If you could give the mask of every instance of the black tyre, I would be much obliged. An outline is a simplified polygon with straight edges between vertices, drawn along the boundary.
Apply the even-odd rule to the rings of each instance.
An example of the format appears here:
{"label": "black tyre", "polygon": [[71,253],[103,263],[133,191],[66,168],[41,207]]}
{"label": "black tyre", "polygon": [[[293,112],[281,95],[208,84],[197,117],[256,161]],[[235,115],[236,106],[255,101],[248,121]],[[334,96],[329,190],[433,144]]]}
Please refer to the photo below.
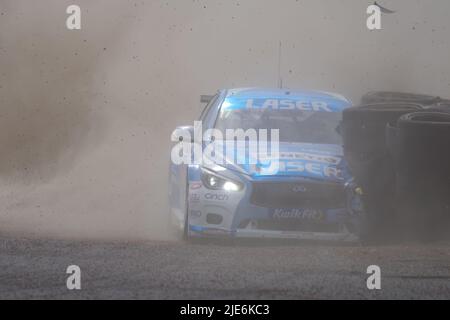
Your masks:
{"label": "black tyre", "polygon": [[432,108],[427,109],[427,111],[434,112],[450,113],[450,102],[448,103],[440,103],[436,105],[431,107]]}
{"label": "black tyre", "polygon": [[[188,197],[189,187],[186,181],[186,187],[184,193],[183,201],[183,206],[181,210],[185,216],[184,222],[184,226],[180,227],[176,218],[173,217],[173,213],[169,213],[167,221],[170,236],[176,240],[179,241],[189,242],[190,240],[188,229],[189,227],[189,222],[188,220],[189,216],[188,214],[189,210]],[[169,197],[168,199],[169,203],[169,207],[172,200],[170,196],[170,186],[169,188]]]}
{"label": "black tyre", "polygon": [[398,158],[399,142],[398,136],[399,134],[399,130],[396,123],[388,123],[386,126],[386,131],[385,135],[386,139],[386,145],[389,153],[390,153],[394,160],[394,165],[396,165],[397,156]]}
{"label": "black tyre", "polygon": [[395,123],[403,114],[412,112],[422,110],[421,106],[417,104],[395,103],[382,103],[380,104],[372,104],[349,108],[344,110],[341,130],[343,138],[345,150],[353,152],[378,152],[386,149],[385,132],[387,123]]}
{"label": "black tyre", "polygon": [[394,162],[389,151],[386,135],[386,128],[387,124],[396,122],[404,114],[423,109],[420,105],[404,103],[384,103],[367,105],[346,109],[343,113],[343,119],[341,128],[344,144],[344,155],[357,184],[361,186],[364,191],[362,198],[366,214],[363,226],[365,238],[370,241],[384,240],[393,233],[395,210],[395,177]]}
{"label": "black tyre", "polygon": [[[450,133],[450,115],[446,113],[432,112],[425,111],[421,112],[408,113],[402,116],[398,121],[398,125],[400,129],[404,132],[409,134],[413,134],[418,132],[433,135],[440,135],[443,133]],[[442,108],[446,108],[446,106],[442,106]],[[446,136],[442,137],[446,139]]]}
{"label": "black tyre", "polygon": [[443,172],[447,173],[450,168],[449,162],[450,158],[450,114],[437,112],[417,112],[415,113],[407,114],[401,117],[398,122],[399,134],[398,132],[399,146],[399,151],[402,158],[402,165],[413,170],[421,169],[421,172],[428,174]]}
{"label": "black tyre", "polygon": [[361,100],[361,104],[386,103],[414,103],[419,104],[423,106],[428,106],[433,105],[442,101],[441,97],[420,94],[406,93],[402,92],[380,91],[374,91],[366,94],[362,96]]}
{"label": "black tyre", "polygon": [[397,189],[400,216],[409,237],[420,240],[433,240],[441,237],[448,233],[450,224],[450,113],[428,112],[418,112],[404,115],[399,119],[397,135],[398,150],[397,163]]}
{"label": "black tyre", "polygon": [[169,232],[172,238],[178,241],[183,241],[181,242],[187,241],[185,242],[189,241],[188,233],[187,231],[188,225],[187,216],[186,218],[183,229],[181,229],[173,224],[169,216],[169,222],[168,220],[169,226]]}
{"label": "black tyre", "polygon": [[346,109],[343,113],[343,118],[341,129],[344,146],[344,154],[350,169],[356,180],[359,185],[363,186],[367,193],[371,193],[377,190],[384,192],[390,192],[385,188],[389,185],[392,185],[393,172],[391,156],[389,152],[388,143],[386,139],[386,126],[390,123],[396,123],[401,115],[415,111],[422,110],[421,106],[414,104],[375,104]]}

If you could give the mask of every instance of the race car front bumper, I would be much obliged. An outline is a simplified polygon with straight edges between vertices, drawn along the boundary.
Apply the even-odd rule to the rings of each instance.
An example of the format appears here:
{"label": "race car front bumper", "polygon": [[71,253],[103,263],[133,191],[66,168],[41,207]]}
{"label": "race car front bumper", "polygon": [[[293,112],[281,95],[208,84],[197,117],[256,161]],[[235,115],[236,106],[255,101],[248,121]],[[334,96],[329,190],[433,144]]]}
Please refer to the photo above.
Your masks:
{"label": "race car front bumper", "polygon": [[[348,213],[346,208],[316,209],[301,208],[277,209],[255,204],[256,200],[250,198],[256,194],[253,190],[255,183],[247,182],[244,189],[238,192],[228,192],[208,189],[203,185],[201,180],[191,180],[188,189],[188,232],[190,237],[225,237],[248,238],[270,238],[331,241],[353,241],[357,238],[347,230],[345,223]],[[315,218],[320,218],[320,223],[316,223]],[[273,187],[280,190],[280,184]],[[281,190],[282,197],[285,191]],[[260,201],[265,199],[255,199]],[[303,224],[307,226],[303,229]]]}
{"label": "race car front bumper", "polygon": [[231,230],[223,228],[190,225],[189,230],[189,235],[192,237],[224,237],[247,238],[285,239],[303,240],[312,241],[320,241],[353,242],[358,241],[358,237],[344,229],[342,232],[319,232],[289,231],[263,230],[241,229]]}

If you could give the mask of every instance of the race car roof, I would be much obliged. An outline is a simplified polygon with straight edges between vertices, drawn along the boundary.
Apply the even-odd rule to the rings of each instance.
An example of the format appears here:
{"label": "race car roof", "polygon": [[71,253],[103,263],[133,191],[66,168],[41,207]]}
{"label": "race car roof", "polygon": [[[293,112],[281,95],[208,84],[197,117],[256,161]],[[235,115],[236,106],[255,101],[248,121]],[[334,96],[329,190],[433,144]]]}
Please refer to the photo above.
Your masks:
{"label": "race car roof", "polygon": [[264,104],[264,102],[269,100],[298,102],[299,101],[303,102],[324,103],[329,106],[335,111],[340,111],[345,108],[350,106],[351,102],[343,96],[338,94],[321,91],[308,91],[285,89],[253,88],[236,88],[227,90],[224,105],[231,106],[235,108],[243,107],[243,103],[248,103],[249,99],[256,104]]}

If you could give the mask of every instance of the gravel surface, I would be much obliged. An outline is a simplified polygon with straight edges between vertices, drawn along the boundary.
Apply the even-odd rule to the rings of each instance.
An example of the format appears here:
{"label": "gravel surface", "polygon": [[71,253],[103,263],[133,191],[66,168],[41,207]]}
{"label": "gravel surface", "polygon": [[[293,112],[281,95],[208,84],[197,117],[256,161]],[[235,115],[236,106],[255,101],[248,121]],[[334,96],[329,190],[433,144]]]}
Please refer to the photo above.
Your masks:
{"label": "gravel surface", "polygon": [[[286,242],[278,243],[235,243],[223,242],[190,244],[171,242],[88,242],[5,238],[0,240],[0,299],[7,299],[392,299],[450,299],[450,245],[446,243],[423,246],[411,246],[401,245],[377,247],[363,247],[356,245],[311,244]],[[81,268],[81,290],[69,291],[66,287],[66,267],[73,264]],[[382,275],[381,290],[368,290],[366,286],[368,265],[380,265]]]}

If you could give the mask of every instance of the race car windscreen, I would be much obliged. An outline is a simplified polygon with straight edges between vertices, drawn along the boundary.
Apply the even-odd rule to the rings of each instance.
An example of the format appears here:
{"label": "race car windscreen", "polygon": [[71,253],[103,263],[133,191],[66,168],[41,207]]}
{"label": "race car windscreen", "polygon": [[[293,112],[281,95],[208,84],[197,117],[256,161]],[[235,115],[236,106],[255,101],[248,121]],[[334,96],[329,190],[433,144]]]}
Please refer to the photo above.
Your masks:
{"label": "race car windscreen", "polygon": [[302,143],[329,144],[341,144],[341,137],[336,130],[339,124],[341,117],[341,112],[314,111],[261,109],[222,109],[219,113],[215,127],[223,132],[228,129],[241,129],[245,130],[252,129],[267,129],[269,133],[271,129],[279,129],[279,139],[281,142]]}

